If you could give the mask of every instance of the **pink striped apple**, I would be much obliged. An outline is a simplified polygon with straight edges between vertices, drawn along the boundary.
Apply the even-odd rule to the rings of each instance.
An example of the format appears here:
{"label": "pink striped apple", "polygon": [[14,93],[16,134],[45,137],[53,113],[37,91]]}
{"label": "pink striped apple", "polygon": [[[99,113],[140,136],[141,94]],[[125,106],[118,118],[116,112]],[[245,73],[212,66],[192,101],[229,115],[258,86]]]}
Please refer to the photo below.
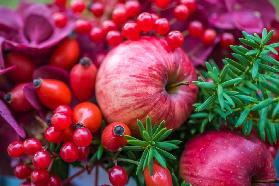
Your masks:
{"label": "pink striped apple", "polygon": [[104,115],[108,122],[120,121],[128,124],[132,131],[137,131],[136,122],[137,119],[144,119],[149,115],[155,123],[159,123],[161,120],[165,120],[168,128],[179,128],[187,119],[192,110],[192,105],[195,101],[198,90],[196,86],[191,82],[197,78],[195,70],[193,65],[183,50],[179,48],[173,51],[169,47],[165,40],[162,40],[151,37],[145,37],[137,41],[128,41],[118,46],[108,54],[102,63],[98,72],[96,82],[96,95],[98,103]]}

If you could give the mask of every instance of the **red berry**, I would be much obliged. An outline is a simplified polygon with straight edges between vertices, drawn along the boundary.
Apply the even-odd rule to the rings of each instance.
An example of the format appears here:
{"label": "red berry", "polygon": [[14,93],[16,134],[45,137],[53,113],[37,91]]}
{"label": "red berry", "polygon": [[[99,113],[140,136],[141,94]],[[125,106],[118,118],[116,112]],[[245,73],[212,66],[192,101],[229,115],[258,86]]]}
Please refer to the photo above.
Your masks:
{"label": "red berry", "polygon": [[49,152],[45,150],[44,150],[37,152],[34,156],[32,160],[33,165],[35,169],[47,169],[49,166],[51,162],[51,157]]}
{"label": "red berry", "polygon": [[67,0],[54,0],[54,4],[56,4],[56,5],[61,7],[65,7]]}
{"label": "red berry", "polygon": [[180,3],[186,6],[188,7],[186,8],[188,8],[190,12],[192,12],[196,10],[197,6],[196,0],[180,0]]}
{"label": "red berry", "polygon": [[133,22],[129,22],[125,24],[122,29],[122,35],[124,36],[129,40],[135,40],[139,39],[140,35],[140,31],[137,25],[137,23]]}
{"label": "red berry", "polygon": [[70,142],[65,142],[67,143],[64,143],[60,150],[60,153],[59,154],[64,161],[68,163],[71,163],[77,161],[79,157],[79,153],[78,149],[76,145]]}
{"label": "red berry", "polygon": [[188,9],[185,5],[181,4],[181,5],[176,6],[174,10],[174,15],[176,19],[180,21],[184,21],[188,18],[189,14],[189,10]]}
{"label": "red berry", "polygon": [[84,127],[83,128],[79,128],[74,131],[73,138],[73,142],[79,147],[85,147],[90,145],[93,139],[93,137],[90,130],[88,128]]}
{"label": "red berry", "polygon": [[160,18],[156,20],[155,23],[155,29],[158,34],[163,35],[164,35],[169,32],[170,28],[169,21],[165,18]]}
{"label": "red berry", "polygon": [[115,186],[123,186],[127,184],[128,180],[128,175],[126,171],[123,167],[117,166],[115,166],[111,168],[108,173],[109,175],[109,179],[112,185]]}
{"label": "red berry", "polygon": [[78,160],[83,161],[83,160],[87,160],[88,156],[90,152],[90,148],[88,147],[78,147],[79,156]]}
{"label": "red berry", "polygon": [[9,156],[14,158],[19,157],[23,155],[24,151],[23,145],[21,141],[13,141],[15,142],[10,143],[7,148],[7,152]]}
{"label": "red berry", "polygon": [[24,164],[21,164],[17,165],[14,169],[14,175],[19,179],[24,179],[28,178],[31,174],[32,170],[31,168]]}
{"label": "red berry", "polygon": [[113,30],[117,30],[117,26],[113,21],[109,20],[106,20],[102,22],[102,27],[104,34],[106,34],[110,31]]}
{"label": "red berry", "polygon": [[31,174],[31,181],[36,185],[44,185],[48,182],[49,178],[49,174],[47,170],[34,170]]}
{"label": "red berry", "polygon": [[172,32],[168,32],[170,33],[168,34],[166,39],[169,45],[172,49],[178,48],[178,47],[182,46],[183,42],[184,42],[184,38],[181,32],[179,31],[170,31]]}
{"label": "red berry", "polygon": [[68,21],[67,17],[64,13],[58,12],[57,12],[53,14],[53,19],[56,27],[61,28],[65,27]]}
{"label": "red berry", "polygon": [[60,178],[57,176],[52,176],[49,178],[48,185],[46,186],[62,186],[62,182]]}
{"label": "red berry", "polygon": [[32,106],[31,105],[26,98],[24,94],[24,88],[27,84],[25,83],[21,83],[23,84],[18,84],[8,93],[4,96],[4,100],[9,104],[12,109],[13,110],[19,112],[26,112],[32,110]]}
{"label": "red berry", "polygon": [[193,21],[191,22],[190,23],[188,29],[190,35],[194,37],[199,37],[200,39],[203,35],[204,31],[203,24],[199,21]]}
{"label": "red berry", "polygon": [[90,32],[92,27],[91,23],[89,21],[81,19],[80,19],[76,21],[75,24],[75,31],[78,33],[86,34]]}
{"label": "red berry", "polygon": [[67,142],[72,141],[73,133],[74,132],[71,126],[70,128],[68,128],[64,130],[63,129],[62,136],[62,140],[63,142]]}
{"label": "red berry", "polygon": [[217,33],[216,32],[215,30],[211,29],[206,29],[203,35],[203,36],[202,40],[204,44],[208,45],[213,44],[216,38]]}
{"label": "red berry", "polygon": [[65,105],[59,105],[54,111],[54,113],[57,113],[69,116],[70,118],[72,114],[72,111],[70,107],[71,106]]}
{"label": "red berry", "polygon": [[162,8],[163,9],[167,8],[170,3],[170,0],[155,0],[155,4],[158,8]]}
{"label": "red berry", "polygon": [[120,25],[124,23],[125,21],[126,23],[127,17],[127,12],[125,7],[123,6],[119,6],[115,8],[112,13],[112,20],[118,25]]}
{"label": "red berry", "polygon": [[62,132],[58,130],[54,130],[56,129],[52,126],[50,127],[44,132],[44,136],[47,141],[53,143],[59,143],[61,140],[62,136]]}
{"label": "red berry", "polygon": [[99,2],[95,2],[91,5],[90,10],[94,16],[99,17],[101,17],[103,15],[104,11],[104,7],[103,3]]}
{"label": "red berry", "polygon": [[143,173],[146,186],[163,185],[168,186],[172,186],[172,177],[170,171],[166,168],[161,167],[155,160],[153,167],[153,174],[151,177],[149,170],[150,169],[146,166],[145,170],[144,168],[144,173]]}
{"label": "red berry", "polygon": [[107,34],[106,39],[109,45],[111,46],[115,46],[121,43],[122,41],[122,37],[119,31],[109,31]]}
{"label": "red berry", "polygon": [[91,40],[94,42],[101,42],[104,38],[104,32],[101,28],[97,27],[93,27],[93,28],[90,33],[90,35],[89,35]]}
{"label": "red berry", "polygon": [[134,1],[127,1],[125,4],[126,9],[127,13],[127,16],[131,18],[137,16],[139,13],[141,8],[140,3],[136,0],[132,0]]}
{"label": "red berry", "polygon": [[222,48],[227,49],[231,46],[230,45],[236,44],[235,43],[235,39],[233,34],[229,33],[223,33],[221,37],[221,44]]}
{"label": "red berry", "polygon": [[102,133],[101,140],[101,142],[104,148],[109,151],[114,152],[119,150],[119,149],[127,144],[127,141],[125,137],[123,136],[128,135],[132,134],[131,133],[131,132],[127,125],[123,123],[118,122],[114,122],[106,126]]}
{"label": "red berry", "polygon": [[86,7],[84,2],[82,1],[84,0],[73,0],[71,4],[71,8],[74,13],[80,13],[84,11]]}
{"label": "red berry", "polygon": [[34,155],[37,152],[42,149],[42,145],[40,141],[38,139],[34,138],[29,138],[27,139],[23,142],[23,144],[24,150],[26,154],[30,155]]}
{"label": "red berry", "polygon": [[70,127],[72,123],[71,118],[68,116],[64,114],[56,113],[52,116],[51,121],[52,126],[56,129],[54,130],[65,130],[65,129]]}
{"label": "red berry", "polygon": [[155,20],[153,16],[152,15],[152,14],[145,12],[141,13],[137,18],[137,23],[139,27],[142,31],[147,32],[153,30],[155,22]]}

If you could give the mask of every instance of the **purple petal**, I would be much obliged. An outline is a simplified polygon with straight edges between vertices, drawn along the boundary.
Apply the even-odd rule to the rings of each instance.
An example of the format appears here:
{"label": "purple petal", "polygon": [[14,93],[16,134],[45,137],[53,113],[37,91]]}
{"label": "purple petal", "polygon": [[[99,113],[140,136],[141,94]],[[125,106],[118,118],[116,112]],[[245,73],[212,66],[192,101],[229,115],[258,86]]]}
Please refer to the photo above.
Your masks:
{"label": "purple petal", "polygon": [[6,105],[1,99],[0,101],[0,115],[3,119],[4,120],[13,128],[20,137],[24,138],[26,134],[25,135],[25,131],[22,129],[23,128],[19,126],[17,122],[12,115],[9,109]]}
{"label": "purple petal", "polygon": [[44,110],[38,99],[36,94],[35,89],[32,83],[29,83],[25,85],[23,90],[24,94],[24,95],[27,100],[31,105],[40,115],[40,116],[44,116]]}
{"label": "purple petal", "polygon": [[4,67],[3,51],[3,48],[4,38],[0,37],[0,69],[3,69]]}
{"label": "purple petal", "polygon": [[17,30],[22,24],[22,22],[20,18],[16,13],[15,11],[9,8],[1,7],[0,8],[0,25],[4,25],[5,27],[9,27],[10,29]]}
{"label": "purple petal", "polygon": [[218,42],[219,40],[219,38],[216,39],[215,44],[211,45],[206,45],[201,42],[200,39],[192,37],[188,36],[190,37],[186,37],[185,40],[183,47],[182,47],[192,61],[195,66],[202,66],[204,65],[207,58],[211,53]]}
{"label": "purple petal", "polygon": [[209,18],[209,22],[216,27],[222,29],[235,29],[234,21],[233,21],[231,13],[224,13],[222,14],[217,14],[219,15],[215,14],[213,15]]}
{"label": "purple petal", "polygon": [[0,75],[2,75],[6,73],[16,67],[14,64],[13,66],[7,67],[9,68],[1,69],[0,70]]}
{"label": "purple petal", "polygon": [[243,30],[250,33],[260,33],[264,27],[264,24],[262,19],[255,14],[247,11],[245,12],[234,12],[232,16],[236,26],[239,30]]}
{"label": "purple petal", "polygon": [[39,68],[34,71],[33,76],[34,79],[40,78],[47,79],[57,79],[65,82],[68,83],[69,79],[69,73],[65,70],[58,67],[56,67],[47,65]]}

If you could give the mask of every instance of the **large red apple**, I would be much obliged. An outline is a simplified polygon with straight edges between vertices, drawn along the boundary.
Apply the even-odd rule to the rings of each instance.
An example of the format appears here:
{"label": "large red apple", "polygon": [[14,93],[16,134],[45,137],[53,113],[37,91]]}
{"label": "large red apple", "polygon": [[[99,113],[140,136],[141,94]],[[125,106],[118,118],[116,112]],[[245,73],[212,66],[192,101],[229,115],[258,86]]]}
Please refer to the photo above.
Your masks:
{"label": "large red apple", "polygon": [[192,104],[194,103],[197,93],[197,87],[190,82],[196,79],[196,75],[195,70],[191,62],[181,48],[172,51],[165,41],[150,37],[146,37],[136,41],[128,41],[120,45],[114,49],[106,56],[99,69],[96,81],[96,97],[103,113],[108,122],[120,121],[129,125],[132,131],[136,131],[136,119],[145,119],[146,116],[150,116],[155,123],[159,123],[161,120],[165,120],[168,128],[178,128],[188,117],[192,110]]}
{"label": "large red apple", "polygon": [[[184,152],[182,154],[180,162],[180,173],[183,178],[194,186],[250,186],[254,183],[260,180],[267,180],[274,179],[276,176],[274,165],[274,161],[272,156],[266,145],[254,136],[247,138],[239,134],[228,131],[212,131],[195,137],[186,144]],[[269,186],[274,184],[265,184]],[[266,185],[264,184],[256,184],[259,185]]]}

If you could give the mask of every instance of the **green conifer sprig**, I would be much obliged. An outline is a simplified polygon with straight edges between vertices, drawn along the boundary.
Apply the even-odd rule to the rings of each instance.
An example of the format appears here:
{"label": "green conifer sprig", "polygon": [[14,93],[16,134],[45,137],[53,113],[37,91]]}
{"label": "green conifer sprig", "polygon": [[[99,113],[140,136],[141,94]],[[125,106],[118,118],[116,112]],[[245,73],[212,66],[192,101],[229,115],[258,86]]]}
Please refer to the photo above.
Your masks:
{"label": "green conifer sprig", "polygon": [[200,123],[200,132],[204,131],[206,126],[210,123],[216,126],[227,125],[237,128],[241,127],[244,134],[249,136],[254,126],[257,130],[259,135],[263,140],[267,139],[271,143],[275,143],[279,137],[279,61],[273,58],[271,54],[278,54],[275,48],[279,46],[279,43],[269,43],[272,37],[273,31],[268,31],[264,28],[260,37],[257,33],[253,35],[243,32],[243,38],[238,39],[242,45],[231,46],[232,52],[232,58],[226,58],[223,60],[224,66],[222,70],[214,63],[207,62],[206,67],[207,71],[195,83],[200,89],[199,98],[198,102],[195,106],[195,110],[190,119],[189,123]]}

